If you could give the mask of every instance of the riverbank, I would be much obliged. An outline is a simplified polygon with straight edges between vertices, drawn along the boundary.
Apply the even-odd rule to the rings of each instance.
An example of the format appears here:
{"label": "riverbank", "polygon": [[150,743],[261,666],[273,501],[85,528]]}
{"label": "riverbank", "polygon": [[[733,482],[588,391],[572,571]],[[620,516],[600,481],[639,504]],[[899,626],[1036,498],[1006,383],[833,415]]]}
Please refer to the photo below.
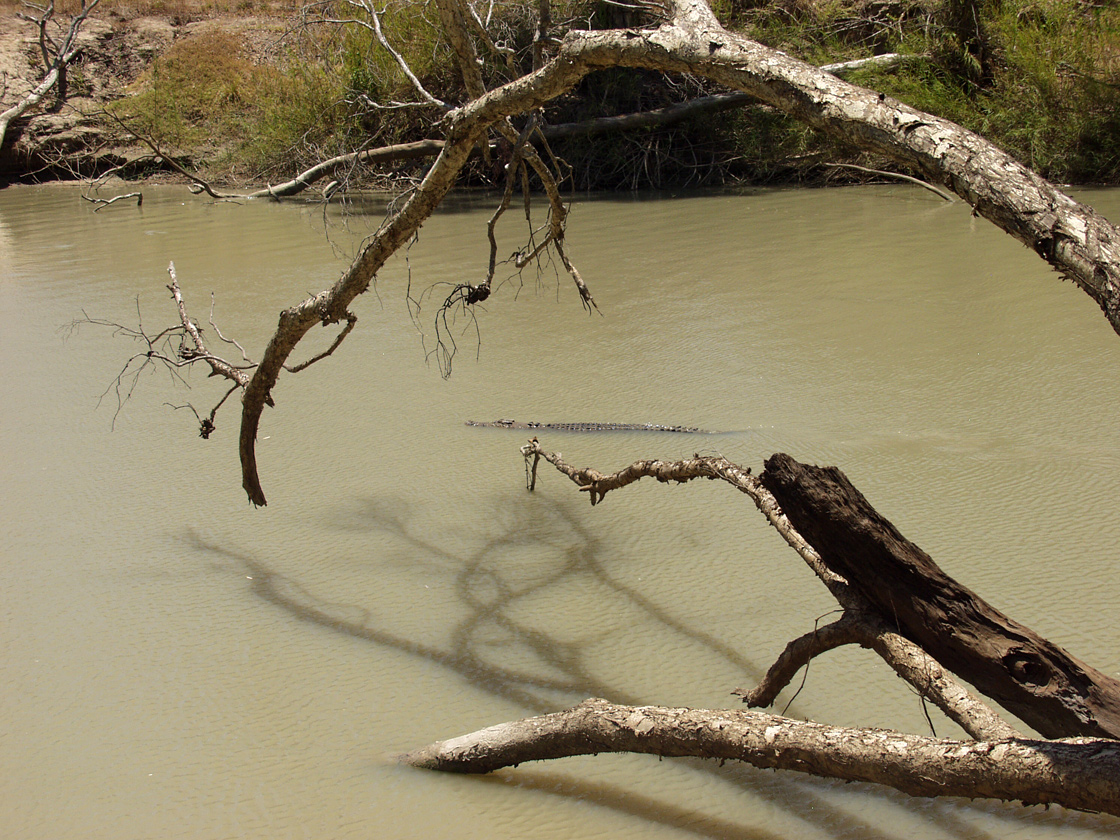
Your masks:
{"label": "riverbank", "polygon": [[[180,179],[147,145],[122,127],[117,118],[127,111],[121,107],[151,87],[153,71],[175,47],[222,33],[261,66],[272,61],[295,9],[291,4],[260,5],[240,2],[240,12],[211,3],[192,2],[169,4],[156,1],[150,4],[104,3],[83,23],[77,39],[82,52],[69,69],[66,100],[61,103],[53,90],[40,105],[12,123],[0,153],[0,183],[76,180],[113,171],[126,178]],[[16,16],[21,7],[0,2],[0,78],[5,79],[0,108],[10,107],[34,87],[43,74],[36,23]],[[206,149],[196,146],[169,150],[178,161],[207,167]],[[70,17],[61,13],[56,18],[66,24]]]}
{"label": "riverbank", "polygon": [[[83,52],[71,72],[67,99],[14,123],[0,154],[0,183],[77,177],[115,171],[128,178],[167,177],[169,160],[217,184],[279,183],[325,158],[363,147],[416,142],[431,136],[431,112],[416,108],[385,108],[384,103],[415,98],[411,81],[362,28],[298,25],[298,4],[219,1],[104,0],[81,34]],[[940,7],[910,0],[882,6],[851,2],[776,4],[747,9],[716,2],[721,16],[749,36],[819,65],[893,51],[911,57],[898,67],[862,70],[850,79],[981,133],[1040,173],[1060,183],[1120,184],[1120,7],[1087,7],[1073,0],[1053,0],[1043,6],[1026,0],[976,6],[981,22],[972,36],[953,29]],[[554,150],[569,163],[576,189],[629,189],[747,183],[815,183],[863,177],[826,166],[832,163],[890,164],[862,156],[763,106],[751,105],[638,129],[571,136],[554,142]],[[694,79],[670,82],[658,74],[617,68],[595,74],[549,106],[544,119],[552,125],[663,109],[716,90]],[[412,8],[401,6],[383,14],[386,33],[424,84],[454,102],[459,84],[436,25]],[[34,25],[16,17],[17,6],[0,3],[0,75],[8,81],[2,104],[11,105],[41,74]],[[597,27],[625,25],[624,14],[579,2],[564,4],[565,14]],[[424,160],[415,158],[350,173],[356,180],[406,178],[417,173]],[[523,37],[526,25],[513,5],[501,9],[512,43]],[[481,162],[463,173],[467,183],[492,184],[496,173]]]}

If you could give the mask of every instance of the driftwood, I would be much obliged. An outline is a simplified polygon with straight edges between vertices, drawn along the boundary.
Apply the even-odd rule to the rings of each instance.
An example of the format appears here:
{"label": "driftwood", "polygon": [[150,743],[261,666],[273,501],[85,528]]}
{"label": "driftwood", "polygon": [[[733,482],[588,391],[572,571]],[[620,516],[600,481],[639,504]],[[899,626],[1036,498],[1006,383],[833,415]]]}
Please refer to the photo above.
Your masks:
{"label": "driftwood", "polygon": [[[532,760],[611,751],[742,760],[759,767],[789,769],[834,778],[882,783],[916,796],[953,795],[1059,805],[1120,815],[1120,746],[1116,743],[1120,685],[1003,614],[951,578],[874,509],[839,469],[807,466],[782,453],[771,457],[760,477],[719,457],[698,457],[677,462],[640,461],[612,474],[572,467],[533,439],[522,450],[535,482],[539,461],[545,460],[587,492],[595,505],[608,493],[646,477],[681,483],[700,478],[723,480],[745,493],[830,590],[844,610],[842,619],[792,640],[754,690],[736,690],[750,706],[768,706],[799,669],[817,655],[848,643],[874,649],[915,691],[938,705],[976,740],[968,741],[929,738],[896,732],[832,727],[757,712],[618,706],[596,698],[559,713],[502,724],[408,753],[401,761],[429,769],[479,773]],[[968,681],[1054,741],[1023,737],[947,672]]]}
{"label": "driftwood", "polygon": [[876,512],[839,469],[802,465],[786,454],[771,456],[761,477],[795,528],[817,549],[828,568],[845,578],[877,611],[882,618],[952,671],[1047,737],[1090,736],[1120,738],[1120,682],[1087,665],[999,611],[943,572],[925,552],[902,536],[892,524]]}
{"label": "driftwood", "polygon": [[609,752],[645,753],[668,757],[688,756],[744,761],[757,767],[791,770],[826,777],[883,784],[914,796],[986,797],[1032,804],[1058,804],[1075,809],[1120,815],[1120,742],[1092,739],[1050,741],[1019,739],[991,742],[963,741],[916,736],[889,731],[834,727],[757,712],[615,705],[600,699],[591,699],[567,711],[501,724],[404,755],[401,761],[420,768],[461,773],[485,773],[530,761]]}

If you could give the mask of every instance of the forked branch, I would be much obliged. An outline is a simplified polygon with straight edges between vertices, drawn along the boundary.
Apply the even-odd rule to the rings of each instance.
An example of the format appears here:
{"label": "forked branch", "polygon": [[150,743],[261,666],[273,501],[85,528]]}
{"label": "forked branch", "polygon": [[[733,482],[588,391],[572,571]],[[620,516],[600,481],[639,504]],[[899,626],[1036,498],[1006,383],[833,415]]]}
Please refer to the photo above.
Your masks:
{"label": "forked branch", "polygon": [[11,122],[39,104],[52,88],[64,86],[67,69],[80,53],[81,48],[78,42],[78,36],[85,21],[97,6],[101,0],[82,0],[78,13],[73,16],[60,42],[51,37],[48,30],[54,18],[55,10],[54,0],[50,0],[47,6],[26,5],[38,12],[37,17],[17,12],[18,16],[35,24],[38,29],[38,41],[45,72],[40,81],[14,105],[0,113],[0,146],[2,146]]}
{"label": "forked branch", "polygon": [[559,454],[544,450],[535,437],[520,449],[531,473],[530,486],[535,487],[537,466],[542,458],[590,494],[593,505],[601,501],[607,492],[628,486],[646,476],[664,483],[683,483],[699,478],[725,481],[750,497],[759,511],[827,587],[845,611],[840,621],[791,642],[755,690],[735,690],[749,706],[769,706],[798,670],[812,658],[843,644],[857,644],[874,650],[901,677],[971,735],[979,739],[995,739],[1016,736],[1016,731],[948,674],[933,657],[885,623],[874,606],[826,563],[819,552],[798,532],[761,479],[719,455],[669,462],[654,460],[639,461],[608,475],[589,468],[577,469],[563,461]]}

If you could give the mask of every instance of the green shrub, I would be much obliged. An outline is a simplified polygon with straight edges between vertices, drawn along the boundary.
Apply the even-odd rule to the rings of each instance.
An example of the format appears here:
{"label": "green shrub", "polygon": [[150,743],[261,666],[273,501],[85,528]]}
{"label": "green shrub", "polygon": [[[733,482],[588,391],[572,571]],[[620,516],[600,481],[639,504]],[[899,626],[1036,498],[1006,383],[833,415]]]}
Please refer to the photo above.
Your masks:
{"label": "green shrub", "polygon": [[135,130],[152,138],[168,151],[190,150],[195,158],[210,163],[211,173],[233,177],[263,177],[291,171],[293,164],[303,162],[326,145],[342,146],[349,137],[339,81],[318,65],[292,62],[275,65],[254,64],[248,57],[240,39],[232,32],[216,30],[181,40],[155,62],[140,83],[141,91],[118,105],[113,112]]}

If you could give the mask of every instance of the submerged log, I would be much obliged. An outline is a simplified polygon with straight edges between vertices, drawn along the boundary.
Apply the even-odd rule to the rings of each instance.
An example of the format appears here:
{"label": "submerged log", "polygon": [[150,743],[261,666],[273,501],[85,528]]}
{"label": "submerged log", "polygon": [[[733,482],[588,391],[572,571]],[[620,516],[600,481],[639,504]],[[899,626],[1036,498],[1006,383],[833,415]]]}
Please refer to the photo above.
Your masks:
{"label": "submerged log", "polygon": [[1048,738],[1081,736],[1120,738],[1120,682],[1097,670],[1005,615],[949,576],[923,550],[902,536],[895,526],[879,514],[838,468],[805,465],[784,454],[772,455],[761,478],[795,528],[820,554],[822,561],[874,605],[885,621],[925,650],[947,668]]}
{"label": "submerged log", "polygon": [[616,705],[594,697],[566,711],[501,724],[434,744],[399,757],[401,762],[418,768],[461,773],[487,773],[526,762],[611,752],[645,753],[666,757],[690,756],[742,761],[761,768],[786,769],[830,778],[884,784],[914,796],[952,796],[993,798],[1030,804],[1058,804],[1071,808],[1120,815],[1120,745],[1108,740],[1076,739],[1057,741],[1011,739],[994,742],[939,739],[882,730],[852,729],[794,720],[761,712]]}

